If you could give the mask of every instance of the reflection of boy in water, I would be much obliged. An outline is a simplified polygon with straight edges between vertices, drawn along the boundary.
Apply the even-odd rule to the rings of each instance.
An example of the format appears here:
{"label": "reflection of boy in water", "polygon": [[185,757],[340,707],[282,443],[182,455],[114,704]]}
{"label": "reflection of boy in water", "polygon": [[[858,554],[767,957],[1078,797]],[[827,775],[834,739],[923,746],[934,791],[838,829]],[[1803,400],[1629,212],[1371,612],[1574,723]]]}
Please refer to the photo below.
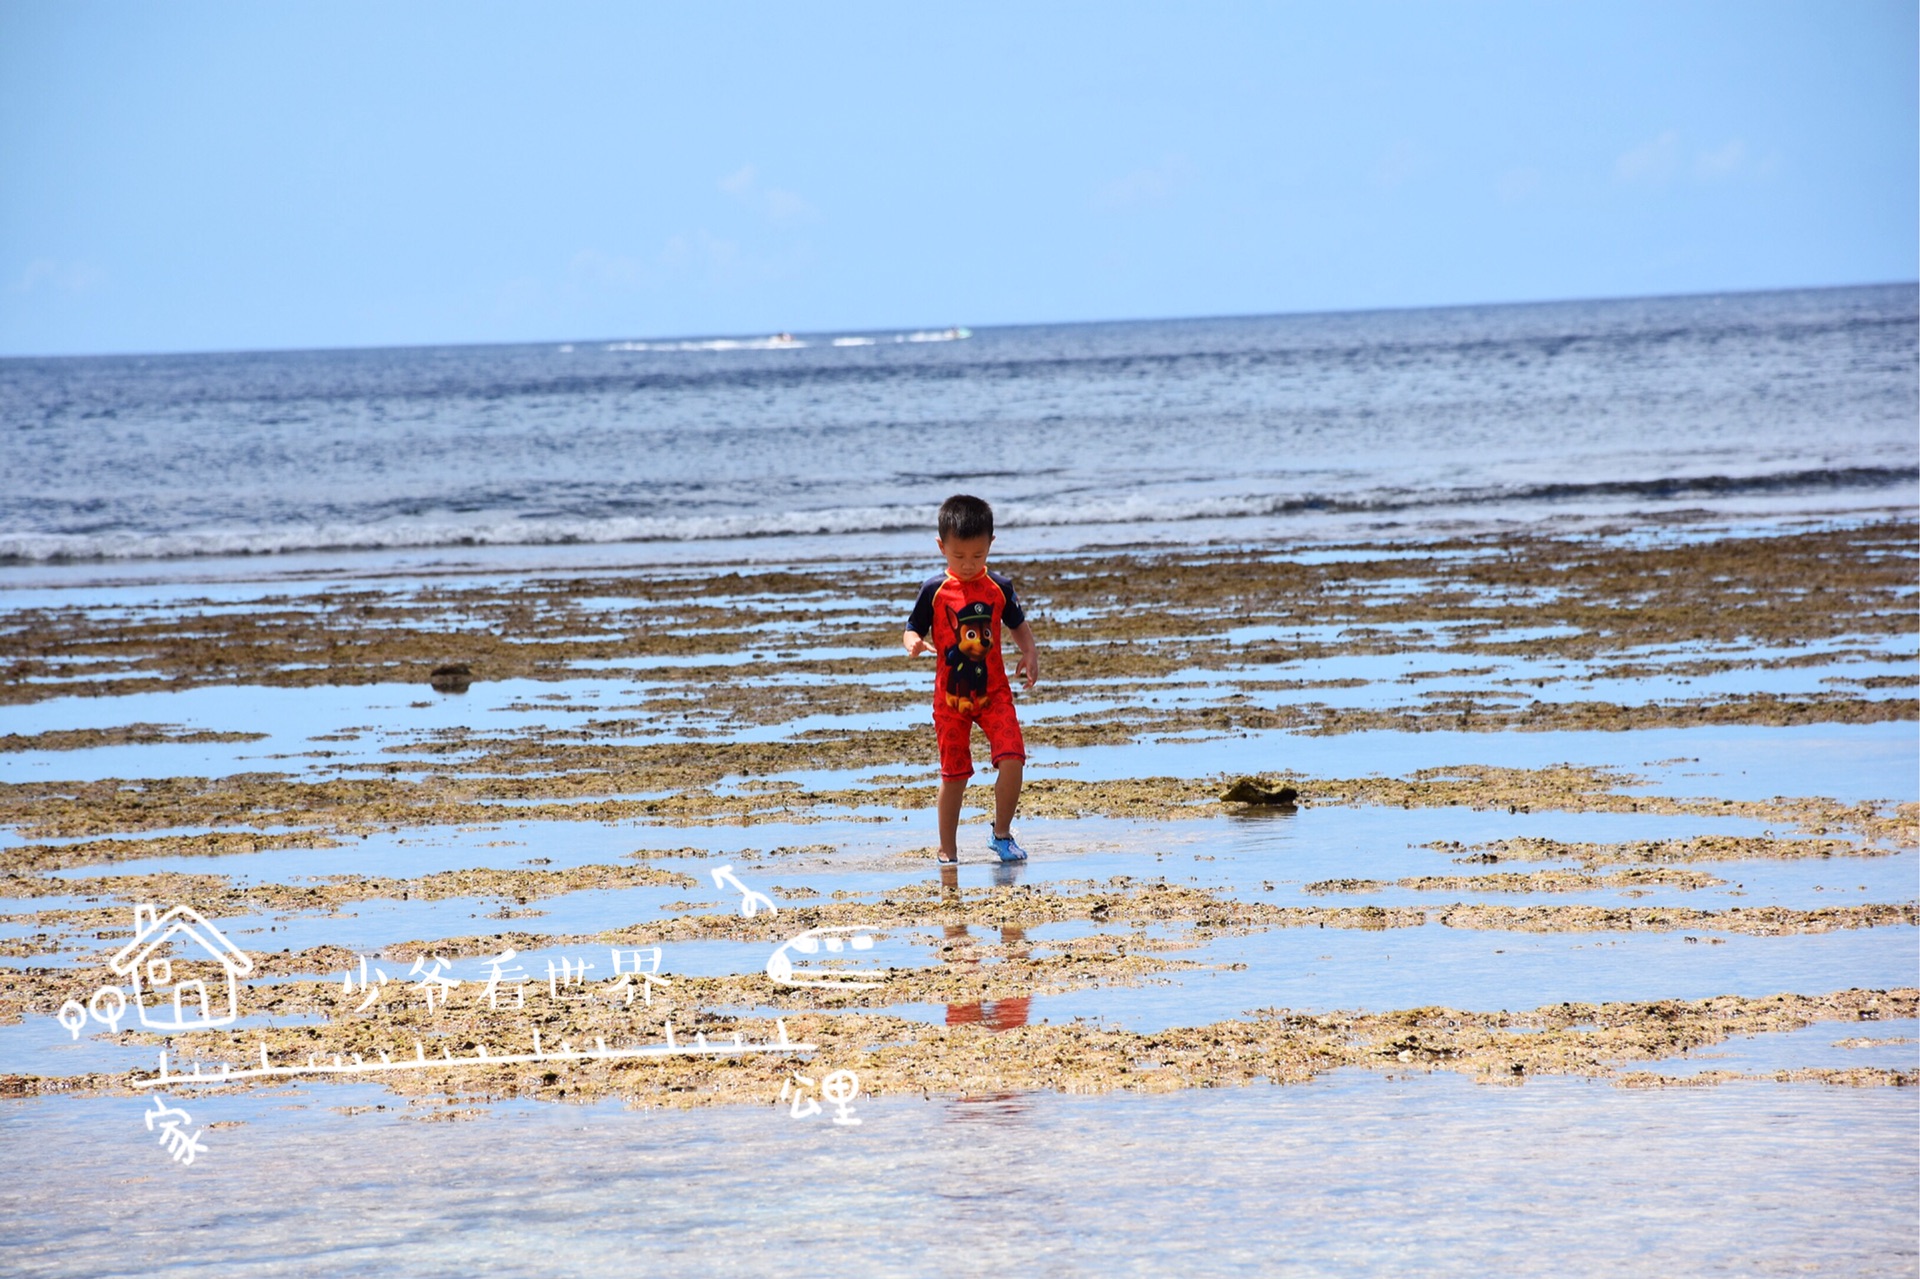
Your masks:
{"label": "reflection of boy in water", "polygon": [[[996,1032],[1027,1025],[1030,1013],[1031,995],[1012,997],[958,1004],[949,1003],[946,1007],[947,1026],[982,1025]],[[973,968],[978,966],[979,960],[973,949],[973,940],[965,924],[946,926],[943,954],[952,964]],[[1024,928],[1003,924],[1000,928],[1000,944],[1008,959],[1025,959],[1029,953]]]}
{"label": "reflection of boy in water", "polygon": [[978,723],[988,740],[991,761],[998,773],[995,785],[995,818],[990,846],[1003,862],[1024,861],[1026,854],[1013,839],[1010,828],[1022,786],[1025,751],[1005,667],[998,654],[1003,626],[1021,653],[1016,672],[1030,690],[1038,680],[1037,645],[1009,579],[987,570],[987,556],[993,540],[993,514],[986,501],[957,494],[940,507],[938,544],[948,568],[924,582],[901,638],[909,656],[932,654],[942,658],[936,676],[933,715],[942,771],[938,799],[939,861],[957,862],[957,825],[966,783],[972,772],[971,727]]}
{"label": "reflection of boy in water", "polygon": [[948,1004],[946,1011],[946,1026],[973,1024],[985,1025],[989,1030],[997,1032],[1027,1025],[1030,1013],[1031,995],[964,1004]]}

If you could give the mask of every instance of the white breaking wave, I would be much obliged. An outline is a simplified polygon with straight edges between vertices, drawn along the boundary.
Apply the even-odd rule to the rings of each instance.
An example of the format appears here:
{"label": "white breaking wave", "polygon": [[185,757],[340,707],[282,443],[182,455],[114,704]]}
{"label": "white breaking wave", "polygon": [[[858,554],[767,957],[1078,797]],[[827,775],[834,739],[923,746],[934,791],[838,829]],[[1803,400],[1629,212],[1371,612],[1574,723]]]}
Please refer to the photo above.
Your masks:
{"label": "white breaking wave", "polygon": [[463,546],[550,545],[719,539],[740,537],[867,532],[914,527],[928,522],[928,513],[916,507],[859,509],[672,518],[610,517],[602,519],[501,519],[467,522],[398,519],[368,523],[323,523],[281,526],[270,530],[232,529],[185,530],[163,534],[116,532],[93,534],[0,534],[0,560],[38,562],[68,559],[119,559],[274,554],[316,550],[425,548]]}
{"label": "white breaking wave", "polygon": [[[547,518],[462,521],[397,519],[365,523],[320,523],[261,529],[199,529],[166,533],[0,534],[0,560],[27,561],[156,558],[279,554],[312,550],[425,548],[463,546],[595,544],[895,532],[932,528],[934,509],[928,504],[666,517]],[[1251,495],[1170,501],[1138,496],[1077,503],[998,503],[1001,525],[1057,526],[1127,522],[1142,523],[1271,514],[1293,499]]]}
{"label": "white breaking wave", "polygon": [[[0,561],[23,562],[274,554],[321,550],[620,543],[903,532],[932,528],[933,504],[913,503],[717,515],[497,518],[465,520],[414,518],[284,525],[269,529],[193,529],[162,533],[0,533]],[[1029,502],[1008,499],[995,502],[1000,528],[1157,524],[1302,515],[1408,511],[1414,509],[1585,501],[1643,503],[1820,492],[1833,499],[1850,490],[1868,502],[1905,501],[1919,475],[1913,467],[1859,467],[1738,476],[1721,475],[1412,489],[1379,487],[1323,492],[1277,492],[1202,495],[1144,491]]]}
{"label": "white breaking wave", "polygon": [[[765,337],[667,341],[624,341],[605,344],[604,349],[611,352],[711,352],[753,350],[801,350],[814,344],[807,340],[783,333]],[[876,336],[850,335],[831,338],[827,345],[834,347],[857,347],[891,343],[927,343],[965,340],[972,336],[971,330],[963,327]],[[573,347],[569,345],[559,348],[564,352],[572,351]]]}
{"label": "white breaking wave", "polygon": [[795,350],[807,348],[811,343],[784,335],[777,335],[772,337],[744,339],[717,339],[702,341],[659,342],[629,341],[605,344],[606,351],[678,351]]}

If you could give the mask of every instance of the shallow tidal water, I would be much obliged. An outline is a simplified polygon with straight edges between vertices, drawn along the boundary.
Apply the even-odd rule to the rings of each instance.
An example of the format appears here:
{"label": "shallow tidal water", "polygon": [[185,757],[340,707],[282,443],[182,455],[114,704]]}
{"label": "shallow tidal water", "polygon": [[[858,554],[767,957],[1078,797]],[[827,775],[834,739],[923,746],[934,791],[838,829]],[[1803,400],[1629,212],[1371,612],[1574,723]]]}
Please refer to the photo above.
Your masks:
{"label": "shallow tidal water", "polygon": [[1761,1274],[1912,1275],[1920,1251],[1913,1195],[1920,1164],[1915,1093],[1750,1083],[1709,1089],[1637,1090],[1566,1078],[1487,1087],[1447,1074],[1382,1077],[1341,1073],[1304,1085],[1174,1094],[853,1100],[849,1126],[772,1107],[691,1112],[521,1104],[484,1107],[465,1121],[424,1123],[421,1106],[345,1116],[337,1108],[395,1101],[375,1088],[329,1088],[182,1101],[197,1122],[243,1121],[207,1134],[208,1153],[181,1170],[141,1130],[141,1099],[43,1100],[0,1108],[0,1141],[32,1170],[0,1187],[8,1272],[24,1276],[598,1275],[989,1274]]}

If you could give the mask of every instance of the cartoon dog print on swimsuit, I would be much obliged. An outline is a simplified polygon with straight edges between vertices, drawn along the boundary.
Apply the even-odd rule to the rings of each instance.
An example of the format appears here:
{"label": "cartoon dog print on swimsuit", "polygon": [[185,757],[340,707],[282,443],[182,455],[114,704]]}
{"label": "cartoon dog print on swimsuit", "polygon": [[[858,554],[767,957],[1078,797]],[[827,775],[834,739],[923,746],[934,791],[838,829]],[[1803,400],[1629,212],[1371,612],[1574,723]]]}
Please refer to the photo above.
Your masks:
{"label": "cartoon dog print on swimsuit", "polygon": [[924,638],[941,660],[935,664],[932,694],[935,715],[972,721],[1002,702],[1011,705],[1011,693],[1001,657],[1003,627],[1019,628],[1026,618],[1010,581],[992,570],[964,582],[943,571],[923,582],[905,628]]}
{"label": "cartoon dog print on swimsuit", "polygon": [[985,706],[988,690],[987,658],[993,646],[992,628],[993,610],[987,602],[975,601],[958,610],[948,606],[946,610],[956,641],[945,650],[944,700],[948,708],[962,715],[974,716]]}

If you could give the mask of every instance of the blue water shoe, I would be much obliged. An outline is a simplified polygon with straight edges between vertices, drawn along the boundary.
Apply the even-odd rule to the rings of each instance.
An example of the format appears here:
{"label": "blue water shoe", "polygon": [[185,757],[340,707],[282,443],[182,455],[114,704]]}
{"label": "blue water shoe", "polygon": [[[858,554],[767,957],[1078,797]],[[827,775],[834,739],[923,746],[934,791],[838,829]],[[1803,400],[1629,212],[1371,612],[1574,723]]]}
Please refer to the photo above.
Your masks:
{"label": "blue water shoe", "polygon": [[1027,855],[1009,833],[1008,837],[995,836],[990,838],[989,845],[1001,862],[1019,862],[1027,860]]}

